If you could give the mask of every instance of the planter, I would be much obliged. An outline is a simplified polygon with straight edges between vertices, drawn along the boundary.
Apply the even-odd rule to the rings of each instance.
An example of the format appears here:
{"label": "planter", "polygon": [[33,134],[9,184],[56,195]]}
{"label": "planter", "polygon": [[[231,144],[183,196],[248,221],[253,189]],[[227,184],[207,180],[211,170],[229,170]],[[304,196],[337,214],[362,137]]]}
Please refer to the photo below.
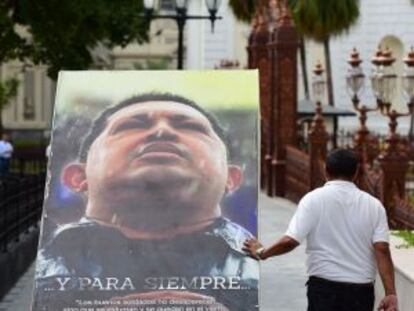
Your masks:
{"label": "planter", "polygon": [[[401,238],[391,235],[390,242],[390,247],[395,269],[395,281],[400,311],[412,311],[414,304],[414,247],[407,248],[406,247],[398,247],[407,243]],[[384,296],[383,286],[379,276],[377,276],[375,291],[376,301],[375,306],[377,306],[379,302]]]}

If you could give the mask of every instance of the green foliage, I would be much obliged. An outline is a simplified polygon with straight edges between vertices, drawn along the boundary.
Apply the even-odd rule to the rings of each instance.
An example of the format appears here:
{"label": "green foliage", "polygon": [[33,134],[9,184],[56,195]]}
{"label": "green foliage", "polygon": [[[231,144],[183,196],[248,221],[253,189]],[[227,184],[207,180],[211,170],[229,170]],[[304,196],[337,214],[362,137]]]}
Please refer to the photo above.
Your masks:
{"label": "green foliage", "polygon": [[232,9],[233,13],[238,20],[249,23],[251,21],[254,15],[255,11],[255,6],[257,1],[251,0],[230,0],[229,3],[230,8]]}
{"label": "green foliage", "polygon": [[9,79],[2,81],[0,81],[0,133],[2,133],[3,129],[2,114],[2,110],[7,107],[6,106],[10,104],[11,101],[17,94],[19,83],[19,81],[15,78],[9,78]]}
{"label": "green foliage", "polygon": [[410,195],[409,194],[408,199],[411,205],[414,205],[414,195]]}
{"label": "green foliage", "polygon": [[303,37],[313,39],[324,44],[324,49],[326,66],[326,72],[328,88],[328,103],[334,106],[334,96],[333,91],[329,43],[330,37],[339,35],[348,31],[351,26],[356,22],[359,16],[359,0],[311,0],[290,0],[288,1],[297,30]]}
{"label": "green foliage", "polygon": [[10,78],[4,81],[0,81],[0,111],[4,109],[17,94],[17,93],[19,82],[16,78]]}
{"label": "green foliage", "polygon": [[357,20],[359,16],[359,0],[311,0],[289,0],[289,3],[295,23],[299,32],[306,37],[321,42],[327,39],[331,36],[339,35],[348,30]]}
{"label": "green foliage", "polygon": [[23,56],[23,52],[27,49],[26,41],[19,36],[16,32],[14,28],[14,22],[10,13],[10,9],[6,1],[1,1],[0,4],[0,64],[10,59]]}
{"label": "green foliage", "polygon": [[146,62],[142,63],[135,63],[134,65],[134,69],[139,70],[164,70],[169,68],[170,60],[167,58],[162,58],[160,59],[152,59],[154,60],[149,59],[144,61]]}
{"label": "green foliage", "polygon": [[[348,30],[357,20],[359,16],[359,0],[311,0],[288,0],[288,4],[299,33],[304,36],[315,40],[321,42],[332,36],[339,35]],[[229,5],[237,19],[246,22],[250,22],[253,18],[255,12],[255,8],[258,2],[253,0],[230,0]]]}
{"label": "green foliage", "polygon": [[97,47],[98,43],[110,48],[116,45],[124,46],[133,41],[140,43],[148,40],[148,22],[142,17],[143,9],[143,2],[135,0],[120,0],[116,1],[110,0],[72,0],[68,1],[54,0],[15,0],[9,2],[9,10],[14,21],[24,26],[31,34],[30,44],[24,48],[28,56],[35,64],[42,63],[48,65],[48,74],[52,79],[56,79],[59,70],[78,70],[90,68],[93,61],[91,52]]}
{"label": "green foliage", "polygon": [[405,230],[401,230],[403,231],[399,231],[393,232],[393,235],[397,236],[403,239],[407,243],[399,246],[399,248],[405,248],[414,247],[414,233],[413,231]]}

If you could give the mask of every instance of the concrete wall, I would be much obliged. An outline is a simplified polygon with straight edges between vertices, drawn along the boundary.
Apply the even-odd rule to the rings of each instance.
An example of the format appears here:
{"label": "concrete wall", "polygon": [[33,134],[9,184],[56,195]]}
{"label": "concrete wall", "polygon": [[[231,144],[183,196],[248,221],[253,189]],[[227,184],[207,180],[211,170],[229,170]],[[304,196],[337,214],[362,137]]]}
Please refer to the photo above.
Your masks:
{"label": "concrete wall", "polygon": [[[229,0],[223,0],[220,7],[217,15],[223,18],[215,22],[214,32],[211,32],[211,25],[210,21],[190,21],[187,26],[186,31],[188,40],[187,51],[187,62],[185,67],[189,69],[211,69],[218,65],[221,60],[238,60],[242,69],[247,66],[247,53],[246,49],[248,37],[250,32],[250,26],[237,21],[232,12],[228,4]],[[190,1],[189,13],[196,15],[209,15],[205,5],[203,1]]]}
{"label": "concrete wall", "polygon": [[[392,236],[390,242],[390,246],[395,268],[395,278],[397,294],[399,302],[399,311],[412,311],[414,307],[414,248],[410,248],[400,247],[406,243],[402,239]],[[379,275],[377,278],[375,291],[376,299],[376,307],[380,301],[384,296],[384,291]]]}
{"label": "concrete wall", "polygon": [[25,66],[21,63],[17,61],[13,61],[3,65],[0,70],[0,79],[17,78],[20,82],[17,96],[3,112],[3,120],[5,128],[10,129],[48,129],[51,124],[53,110],[54,92],[55,83],[47,77],[46,67],[42,66]]}

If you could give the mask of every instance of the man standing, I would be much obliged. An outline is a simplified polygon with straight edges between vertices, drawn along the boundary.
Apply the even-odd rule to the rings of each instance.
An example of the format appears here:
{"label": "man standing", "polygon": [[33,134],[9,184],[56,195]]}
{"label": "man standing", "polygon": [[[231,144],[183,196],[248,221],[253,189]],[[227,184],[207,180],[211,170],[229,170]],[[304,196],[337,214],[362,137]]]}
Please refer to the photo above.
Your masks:
{"label": "man standing", "polygon": [[374,284],[377,268],[380,274],[385,290],[386,296],[380,303],[379,310],[392,311],[398,310],[394,279],[394,271],[388,243],[389,233],[385,209],[379,200],[358,189],[353,181],[357,172],[358,161],[356,155],[352,151],[341,149],[331,151],[326,160],[326,176],[328,181],[324,186],[309,193],[302,198],[285,234],[282,238],[270,247],[265,248],[257,241],[253,239],[246,240],[244,250],[253,257],[262,260],[289,252],[296,248],[305,238],[307,242],[308,266],[309,279],[307,283],[308,311],[372,311],[374,306]]}
{"label": "man standing", "polygon": [[13,147],[7,134],[2,134],[2,136],[0,142],[0,176],[5,175],[9,173],[10,163],[13,151]]}

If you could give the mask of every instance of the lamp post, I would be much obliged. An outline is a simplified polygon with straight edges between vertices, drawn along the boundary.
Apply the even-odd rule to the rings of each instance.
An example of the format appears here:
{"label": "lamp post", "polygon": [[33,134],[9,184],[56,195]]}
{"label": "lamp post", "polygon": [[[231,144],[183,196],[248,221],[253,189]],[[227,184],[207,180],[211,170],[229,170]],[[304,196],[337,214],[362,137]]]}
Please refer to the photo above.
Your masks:
{"label": "lamp post", "polygon": [[221,2],[221,0],[205,0],[205,3],[209,12],[209,16],[197,15],[187,15],[187,8],[189,0],[174,0],[175,14],[166,14],[164,15],[154,14],[154,10],[155,0],[144,0],[145,13],[145,17],[149,22],[154,19],[172,19],[176,21],[178,29],[178,54],[177,69],[183,69],[183,59],[184,49],[183,45],[184,35],[184,28],[187,20],[194,19],[202,20],[207,19],[211,21],[211,28],[214,33],[214,24],[216,20],[221,19],[221,17],[216,15]]}
{"label": "lamp post", "polygon": [[[351,67],[348,71],[346,79],[347,90],[351,98],[354,108],[359,114],[360,126],[356,134],[353,138],[354,140],[354,147],[359,154],[362,160],[371,163],[371,161],[375,156],[377,152],[376,148],[374,146],[376,141],[374,137],[371,136],[366,125],[367,117],[368,113],[379,109],[378,102],[375,107],[368,107],[365,105],[360,105],[360,97],[363,91],[365,83],[365,75],[360,65],[362,61],[359,56],[358,51],[354,48],[349,59],[347,61]],[[380,61],[379,57],[382,57],[382,51],[379,49],[372,61],[375,68],[371,77],[373,84],[377,85],[378,71]],[[375,143],[368,146],[371,142]]]}
{"label": "lamp post", "polygon": [[[403,93],[405,97],[409,104],[414,105],[414,48],[412,47],[406,58],[404,58],[405,67],[404,72],[402,78]],[[411,114],[410,127],[409,134],[408,136],[411,146],[414,142],[414,114]]]}
{"label": "lamp post", "polygon": [[381,114],[388,117],[391,110],[392,102],[395,92],[397,84],[397,79],[398,77],[395,73],[392,65],[395,61],[395,59],[392,55],[392,53],[387,47],[382,53],[382,54],[379,58],[379,63],[376,76],[375,85],[377,91],[376,94],[377,100]]}
{"label": "lamp post", "polygon": [[310,181],[309,179],[311,190],[324,184],[324,176],[323,172],[324,170],[321,164],[326,159],[327,144],[329,136],[326,130],[322,113],[322,101],[324,97],[326,83],[323,77],[323,69],[321,64],[319,61],[313,70],[314,76],[313,74],[312,84],[313,96],[316,103],[316,110],[309,134],[309,144],[310,166]]}
{"label": "lamp post", "polygon": [[[326,86],[326,82],[323,76],[324,70],[319,60],[313,69],[312,86],[312,90],[313,96],[316,106],[315,113],[309,133],[309,138],[315,142],[321,142],[326,143],[329,139],[329,134],[327,133],[322,113],[322,103],[324,98]],[[336,146],[336,142],[335,138],[337,129],[336,128],[336,124],[334,124],[334,131],[335,135],[333,135],[333,145]]]}
{"label": "lamp post", "polygon": [[[371,86],[376,99],[377,104],[375,108],[360,107],[358,95],[362,87],[360,83],[363,79],[360,71],[356,69],[359,65],[361,61],[353,50],[350,61],[348,61],[352,68],[347,76],[347,83],[353,102],[355,109],[360,112],[361,134],[365,129],[366,113],[369,111],[379,110],[381,114],[389,119],[389,133],[386,139],[385,147],[378,157],[382,172],[381,182],[383,191],[382,197],[391,227],[395,226],[394,211],[396,197],[404,198],[405,190],[405,176],[408,168],[409,152],[409,147],[396,131],[398,123],[398,118],[410,115],[413,119],[414,107],[414,50],[412,49],[404,60],[406,67],[401,78],[402,82],[404,95],[407,100],[407,111],[403,112],[398,112],[392,107],[392,103],[397,83],[398,77],[392,66],[395,61],[395,59],[389,49],[382,50],[379,47],[376,53],[372,60],[374,66],[371,78]],[[367,141],[365,137],[365,144],[363,147],[367,153],[371,152],[374,144],[366,145]],[[367,180],[368,173],[360,174],[360,176]]]}
{"label": "lamp post", "polygon": [[348,71],[346,78],[347,91],[351,97],[354,109],[359,113],[360,127],[355,137],[355,145],[359,148],[363,148],[366,142],[366,139],[369,134],[368,128],[366,127],[367,113],[375,110],[378,108],[369,108],[365,105],[360,106],[360,96],[363,90],[365,82],[365,76],[361,67],[362,60],[360,59],[358,51],[354,48],[352,52],[349,60],[347,61],[351,67]]}
{"label": "lamp post", "polygon": [[324,98],[325,88],[326,83],[323,77],[323,71],[324,71],[320,62],[318,62],[313,70],[314,76],[313,74],[312,83],[312,88],[314,99],[316,103],[317,106],[320,106],[323,99]]}
{"label": "lamp post", "polygon": [[326,83],[323,77],[323,71],[324,71],[320,62],[318,62],[313,70],[312,87],[313,95],[316,105],[316,109],[315,113],[309,134],[310,138],[311,137],[319,136],[325,140],[327,134],[322,114],[322,101],[324,97]]}
{"label": "lamp post", "polygon": [[360,121],[361,125],[357,135],[356,144],[359,145],[366,143],[366,138],[369,132],[366,126],[367,113],[372,111],[379,110],[382,115],[389,118],[389,126],[390,132],[387,141],[387,149],[391,152],[395,151],[399,148],[400,138],[396,131],[398,118],[411,115],[412,119],[410,133],[412,133],[413,123],[414,101],[414,52],[413,48],[404,60],[406,67],[402,76],[402,82],[405,96],[408,101],[407,106],[409,111],[405,112],[398,112],[392,108],[392,101],[395,93],[398,76],[395,73],[392,65],[396,61],[388,47],[384,51],[379,47],[372,59],[373,69],[371,77],[371,85],[377,104],[375,108],[367,108],[365,105],[359,106],[359,97],[364,84],[364,76],[359,64],[363,61],[359,57],[358,52],[354,49],[348,62],[351,66],[347,76],[347,87],[353,102],[354,109],[360,113]]}
{"label": "lamp post", "polygon": [[[387,138],[384,152],[380,155],[379,159],[383,174],[383,189],[390,189],[384,193],[384,205],[387,206],[387,214],[390,221],[390,226],[394,227],[395,197],[404,197],[405,191],[405,178],[408,168],[409,150],[400,136],[396,131],[398,118],[412,115],[414,111],[414,102],[407,102],[408,111],[404,112],[398,112],[392,108],[392,100],[394,93],[397,80],[397,76],[393,71],[392,66],[394,59],[390,51],[386,49],[383,53],[382,58],[382,64],[383,70],[380,74],[378,86],[378,91],[380,106],[380,110],[381,114],[389,118],[389,127],[390,131]],[[406,80],[403,75],[403,81],[408,81]]]}
{"label": "lamp post", "polygon": [[377,49],[374,56],[371,60],[372,65],[373,63],[372,75],[370,76],[371,84],[372,89],[377,102],[377,108],[379,109],[380,104],[379,95],[379,80],[381,75],[382,65],[382,61],[383,57],[381,49],[379,45]]}
{"label": "lamp post", "polygon": [[[394,109],[392,109],[392,101],[395,91],[398,76],[394,72],[392,66],[395,60],[392,56],[391,50],[386,49],[382,54],[382,64],[383,70],[380,72],[378,80],[378,101],[381,114],[389,118],[389,126],[390,132],[386,140],[387,143],[385,153],[390,155],[401,151],[401,139],[396,130],[398,123],[398,118],[412,115],[414,111],[414,102],[410,100],[407,104],[408,111],[404,112],[398,112]],[[403,81],[410,81],[410,75],[408,74],[406,78],[403,75]],[[410,83],[407,84],[408,89],[404,89],[409,90]]]}

